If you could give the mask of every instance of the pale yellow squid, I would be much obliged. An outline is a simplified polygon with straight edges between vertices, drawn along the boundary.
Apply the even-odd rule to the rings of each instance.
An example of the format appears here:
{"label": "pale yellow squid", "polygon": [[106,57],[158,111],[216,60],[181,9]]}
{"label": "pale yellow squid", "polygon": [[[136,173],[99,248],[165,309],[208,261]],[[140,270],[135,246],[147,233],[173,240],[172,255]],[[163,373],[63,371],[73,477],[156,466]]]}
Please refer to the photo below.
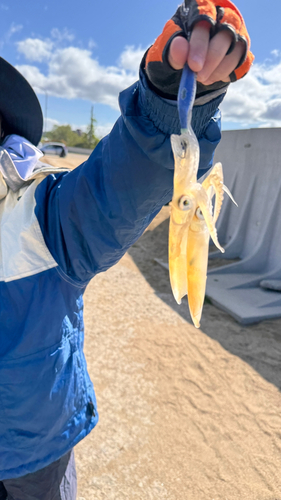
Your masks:
{"label": "pale yellow squid", "polygon": [[[187,294],[190,313],[195,327],[199,329],[206,288],[209,242],[210,235],[217,248],[224,252],[218,241],[215,225],[222,205],[224,190],[228,193],[230,197],[234,201],[230,193],[223,183],[222,165],[217,163],[202,184],[197,181],[197,175],[199,164],[199,145],[191,126],[191,113],[194,100],[196,84],[195,75],[186,65],[183,72],[178,98],[178,104],[181,126],[181,135],[171,135],[171,143],[175,161],[174,176],[174,188],[172,200],[170,204],[171,208],[169,231],[169,269],[171,286],[176,301],[179,305],[183,297]],[[215,193],[215,198],[214,214],[212,204],[212,198]]]}

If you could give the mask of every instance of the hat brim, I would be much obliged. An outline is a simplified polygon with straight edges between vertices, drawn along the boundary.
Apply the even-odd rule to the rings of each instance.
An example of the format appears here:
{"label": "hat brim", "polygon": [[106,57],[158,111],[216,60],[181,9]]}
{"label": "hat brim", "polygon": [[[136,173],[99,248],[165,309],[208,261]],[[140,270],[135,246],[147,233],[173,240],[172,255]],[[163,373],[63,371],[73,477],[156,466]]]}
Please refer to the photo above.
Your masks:
{"label": "hat brim", "polygon": [[37,97],[31,86],[18,70],[17,70],[4,59],[0,57],[0,114],[3,116],[5,125],[5,135],[10,134],[16,134],[28,139],[33,145],[37,146],[42,136],[43,126],[43,116],[41,107]]}

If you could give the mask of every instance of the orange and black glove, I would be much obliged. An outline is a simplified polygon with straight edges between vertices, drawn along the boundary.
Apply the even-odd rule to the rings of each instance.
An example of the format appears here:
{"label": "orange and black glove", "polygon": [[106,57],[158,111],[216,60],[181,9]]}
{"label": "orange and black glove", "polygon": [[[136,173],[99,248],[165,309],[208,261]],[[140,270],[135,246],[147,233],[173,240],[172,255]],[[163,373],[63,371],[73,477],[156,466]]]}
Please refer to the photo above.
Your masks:
{"label": "orange and black glove", "polygon": [[[250,39],[242,16],[237,8],[230,0],[185,0],[182,5],[178,8],[174,16],[166,24],[162,33],[156,40],[147,52],[142,63],[151,85],[156,92],[164,97],[175,99],[177,95],[182,71],[173,69],[168,61],[168,56],[170,45],[173,39],[178,36],[184,37],[188,40],[193,29],[196,24],[202,21],[206,21],[211,24],[210,35],[211,39],[219,32],[223,30],[228,30],[232,37],[232,43],[226,55],[232,52],[237,42],[243,42],[244,46],[244,52],[237,66],[229,76],[231,83],[243,77],[249,70],[252,64],[254,57],[250,50]],[[225,82],[217,82],[212,85],[205,86],[208,92],[229,85]],[[201,84],[199,89],[204,90],[204,85]]]}

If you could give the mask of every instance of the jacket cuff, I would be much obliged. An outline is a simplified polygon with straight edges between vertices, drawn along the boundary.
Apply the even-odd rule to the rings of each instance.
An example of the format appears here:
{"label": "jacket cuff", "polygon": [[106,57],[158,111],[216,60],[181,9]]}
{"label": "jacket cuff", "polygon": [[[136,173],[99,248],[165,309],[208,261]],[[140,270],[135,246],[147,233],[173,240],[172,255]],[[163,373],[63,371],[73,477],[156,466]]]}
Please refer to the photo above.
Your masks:
{"label": "jacket cuff", "polygon": [[[139,82],[139,101],[143,114],[147,116],[158,130],[167,135],[176,134],[180,134],[180,125],[177,106],[175,105],[175,101],[169,101],[159,96],[149,88],[146,75],[142,69],[140,69]],[[198,139],[203,135],[209,122],[216,112],[225,95],[225,92],[208,102],[201,105],[197,104],[193,107],[192,116],[192,127]]]}

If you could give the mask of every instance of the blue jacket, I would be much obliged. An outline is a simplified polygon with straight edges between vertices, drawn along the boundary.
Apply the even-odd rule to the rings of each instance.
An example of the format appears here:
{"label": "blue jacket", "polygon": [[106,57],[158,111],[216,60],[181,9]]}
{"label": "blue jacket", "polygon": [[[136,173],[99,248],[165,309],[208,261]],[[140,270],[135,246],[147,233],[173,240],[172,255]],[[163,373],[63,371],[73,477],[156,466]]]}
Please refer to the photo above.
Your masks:
{"label": "blue jacket", "polygon": [[[177,107],[154,94],[148,87],[142,74],[140,81],[120,94],[121,116],[110,134],[101,141],[87,161],[71,172],[59,171],[39,163],[28,179],[22,181],[6,151],[0,148],[0,216],[1,220],[0,285],[0,480],[22,476],[44,467],[64,454],[88,434],[98,422],[97,406],[93,386],[88,374],[83,349],[84,328],[83,319],[83,294],[89,281],[97,274],[115,264],[139,237],[164,204],[171,200],[173,179],[173,158],[170,145],[170,133],[180,133]],[[218,107],[223,95],[204,105],[193,108],[193,128],[199,140],[201,152],[200,176],[211,166],[214,150],[220,139],[220,123]]]}

